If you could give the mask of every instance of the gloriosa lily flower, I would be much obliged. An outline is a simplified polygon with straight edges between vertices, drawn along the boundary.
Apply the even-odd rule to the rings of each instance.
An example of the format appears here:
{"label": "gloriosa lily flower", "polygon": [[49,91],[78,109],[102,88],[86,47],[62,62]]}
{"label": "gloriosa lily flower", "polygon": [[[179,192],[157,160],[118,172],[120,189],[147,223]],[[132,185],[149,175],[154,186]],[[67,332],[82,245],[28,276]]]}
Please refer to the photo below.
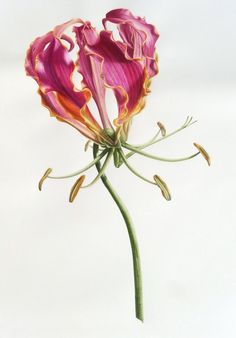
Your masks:
{"label": "gloriosa lily flower", "polygon": [[[157,74],[157,62],[155,54],[155,43],[158,37],[154,26],[146,24],[143,19],[134,17],[128,10],[115,10],[108,13],[104,22],[105,27],[108,20],[112,22],[119,22],[118,26],[123,42],[114,40],[111,31],[105,30],[98,33],[90,22],[79,19],[72,20],[56,27],[52,31],[37,39],[31,44],[27,54],[25,67],[28,75],[32,76],[39,84],[39,93],[42,98],[42,103],[50,110],[51,114],[60,120],[69,123],[87,137],[98,144],[111,146],[117,144],[120,139],[127,140],[128,127],[133,116],[143,108],[151,77]],[[105,97],[107,89],[113,90],[117,103],[118,110],[116,119],[112,122],[108,115]],[[64,34],[65,29],[73,27],[78,49],[78,58],[75,64],[69,54],[76,45],[70,36]],[[100,121],[96,121],[87,104],[93,98],[96,103],[100,117]],[[81,89],[77,88],[73,82],[73,71],[78,71],[83,77]],[[69,47],[65,45],[65,41],[69,43]]]}
{"label": "gloriosa lily flower", "polygon": [[[27,75],[33,77],[39,86],[38,92],[41,97],[43,105],[60,121],[66,122],[75,128],[93,144],[93,161],[83,168],[72,174],[63,176],[51,176],[52,169],[49,167],[38,184],[41,191],[43,181],[47,178],[57,179],[77,176],[95,165],[99,173],[88,185],[83,185],[85,175],[79,177],[72,188],[69,200],[73,201],[80,188],[85,188],[92,185],[100,178],[118,205],[124,217],[129,233],[133,255],[136,309],[136,317],[143,321],[141,271],[137,244],[130,217],[125,210],[124,206],[105,175],[105,171],[109,162],[113,157],[115,166],[119,167],[123,164],[137,176],[143,180],[159,187],[163,195],[168,200],[172,199],[166,183],[158,175],[154,175],[152,180],[144,177],[131,166],[128,160],[133,154],[139,154],[156,160],[174,162],[186,160],[202,154],[210,165],[209,155],[199,144],[193,143],[198,151],[190,156],[175,159],[163,158],[148,153],[142,150],[173,135],[194,123],[193,119],[188,117],[184,124],[175,131],[168,133],[161,122],[157,123],[158,129],[155,135],[148,142],[138,145],[127,144],[129,127],[134,116],[144,108],[146,96],[150,91],[151,79],[158,73],[157,56],[155,46],[159,36],[154,26],[146,22],[144,18],[134,16],[128,9],[116,9],[109,12],[103,20],[104,29],[98,33],[88,20],[74,19],[55,27],[52,31],[34,40],[27,53],[25,67]],[[117,117],[112,121],[109,115],[106,99],[106,94],[109,89],[113,91],[117,104]],[[88,105],[91,100],[95,101],[99,114],[99,121],[93,114]],[[116,40],[108,28],[110,24],[116,25],[121,39]],[[80,87],[72,81],[74,72],[79,72],[82,77]],[[77,61],[72,60],[71,51],[77,48]],[[64,32],[69,29],[73,31],[74,39]],[[102,166],[100,161],[106,156]]]}

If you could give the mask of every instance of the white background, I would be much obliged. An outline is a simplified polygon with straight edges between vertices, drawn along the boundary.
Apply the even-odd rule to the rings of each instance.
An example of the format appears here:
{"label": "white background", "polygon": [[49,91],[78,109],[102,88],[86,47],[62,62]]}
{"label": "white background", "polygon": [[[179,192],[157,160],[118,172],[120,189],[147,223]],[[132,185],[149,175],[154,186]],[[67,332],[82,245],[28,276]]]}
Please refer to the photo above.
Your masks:
{"label": "white background", "polygon": [[[236,61],[236,2],[232,0],[220,0],[94,1],[64,0],[51,1],[1,0],[0,39],[1,43],[0,94],[1,123],[0,142],[1,173],[0,206],[0,337],[5,338],[188,338],[235,338],[236,282],[235,177]],[[160,163],[138,156],[130,162],[143,174],[150,177],[156,173],[165,179],[172,193],[172,202],[166,202],[158,189],[139,180],[124,168],[118,170],[110,167],[107,173],[127,205],[133,217],[140,245],[143,271],[145,318],[144,325],[135,319],[131,255],[126,229],[118,210],[101,183],[80,193],[74,204],[68,204],[68,195],[74,180],[46,181],[42,193],[37,190],[37,183],[44,170],[51,166],[57,174],[69,173],[91,161],[91,152],[83,153],[84,138],[68,125],[55,121],[40,104],[36,83],[24,74],[24,56],[29,44],[34,38],[47,32],[56,25],[75,17],[91,20],[99,29],[106,11],[120,7],[126,7],[156,25],[160,34],[158,45],[160,74],[154,79],[145,110],[134,119],[129,142],[140,143],[156,132],[156,121],[161,120],[169,130],[177,128],[189,113],[197,119],[198,123],[174,137],[150,149],[150,152],[168,157],[184,156],[195,151],[192,142],[196,141],[203,145],[212,156],[212,168],[200,157],[184,163]],[[96,173],[92,170],[89,175],[91,179]]]}

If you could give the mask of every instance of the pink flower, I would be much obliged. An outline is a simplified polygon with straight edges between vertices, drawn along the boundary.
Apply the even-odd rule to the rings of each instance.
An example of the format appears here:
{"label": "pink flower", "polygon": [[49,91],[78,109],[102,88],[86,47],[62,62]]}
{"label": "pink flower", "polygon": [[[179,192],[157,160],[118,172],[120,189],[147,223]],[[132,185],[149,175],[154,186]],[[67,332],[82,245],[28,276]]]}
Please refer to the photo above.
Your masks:
{"label": "pink flower", "polygon": [[[48,108],[52,116],[73,126],[88,138],[97,143],[112,145],[121,138],[127,139],[128,129],[132,117],[141,111],[145,103],[145,97],[149,91],[150,78],[157,74],[157,60],[155,50],[155,45],[158,35],[153,26],[145,22],[145,20],[135,16],[126,9],[118,9],[108,12],[103,22],[105,29],[98,33],[90,22],[79,19],[72,20],[58,26],[43,36],[35,39],[28,50],[25,63],[26,73],[35,79],[39,86],[39,93],[42,99],[42,104]],[[114,121],[110,120],[106,102],[106,92],[109,88],[113,90],[117,104],[117,116]],[[107,21],[117,24],[122,41],[116,41],[111,32],[107,28]],[[100,120],[96,119],[87,105],[92,98],[95,102],[99,112]],[[77,70],[83,77],[80,90],[73,82],[72,76]],[[75,42],[69,36],[64,34],[65,29],[72,26],[75,37]],[[78,48],[77,61],[73,61],[70,53],[76,46]]]}
{"label": "pink flower", "polygon": [[[42,98],[42,103],[58,120],[68,123],[89,139],[85,146],[85,151],[93,140],[93,160],[84,167],[70,174],[59,176],[52,174],[52,168],[48,168],[40,180],[38,186],[40,191],[45,179],[61,179],[77,177],[69,196],[69,201],[73,202],[79,191],[91,187],[100,179],[117,205],[126,224],[130,241],[133,259],[135,300],[136,317],[143,322],[143,310],[141,269],[138,245],[132,222],[127,209],[115,191],[106,175],[106,169],[113,158],[116,169],[123,165],[138,178],[160,189],[163,196],[166,200],[171,201],[171,195],[167,185],[159,175],[155,174],[152,179],[143,176],[129,161],[130,157],[137,154],[150,159],[165,162],[180,162],[191,159],[201,154],[210,166],[210,157],[204,148],[196,142],[194,146],[198,149],[195,153],[184,157],[174,158],[157,156],[143,150],[148,147],[162,141],[194,124],[193,118],[188,116],[183,126],[169,133],[161,122],[157,122],[158,129],[153,137],[143,144],[132,145],[127,142],[129,126],[133,116],[140,112],[145,104],[145,97],[148,93],[152,77],[158,74],[157,57],[155,46],[158,36],[154,26],[148,23],[142,18],[135,16],[127,9],[116,9],[107,13],[103,21],[104,30],[98,33],[90,22],[79,19],[71,20],[56,27],[45,35],[34,40],[27,53],[25,65],[27,75],[33,77],[39,86],[38,92]],[[112,122],[106,99],[107,90],[112,91],[116,100],[117,106],[116,118]],[[84,173],[95,166],[97,170],[97,174],[88,184]],[[82,77],[80,89],[73,82],[74,72],[79,72]],[[108,28],[111,24],[116,25],[119,33],[119,40],[115,39],[112,33]],[[95,101],[99,115],[90,111],[89,104],[91,100]],[[69,27],[74,34],[74,40],[63,32]],[[73,61],[71,51],[77,47],[76,61]]]}

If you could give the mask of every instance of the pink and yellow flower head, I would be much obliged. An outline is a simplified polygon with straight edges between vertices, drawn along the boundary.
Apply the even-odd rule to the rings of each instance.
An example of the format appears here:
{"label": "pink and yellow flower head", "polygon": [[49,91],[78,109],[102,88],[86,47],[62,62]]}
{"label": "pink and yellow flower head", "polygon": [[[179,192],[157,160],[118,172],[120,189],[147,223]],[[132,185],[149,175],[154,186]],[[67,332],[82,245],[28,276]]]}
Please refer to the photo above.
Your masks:
{"label": "pink and yellow flower head", "polygon": [[[193,143],[199,151],[189,156],[178,158],[165,158],[147,153],[143,149],[161,141],[192,125],[195,121],[188,117],[185,123],[175,131],[168,134],[163,124],[158,121],[157,125],[159,129],[149,141],[140,145],[132,145],[127,142],[129,126],[133,116],[139,113],[144,106],[151,80],[158,72],[157,57],[155,46],[159,36],[154,26],[146,22],[144,18],[134,16],[128,9],[116,9],[107,13],[102,21],[104,29],[99,32],[92,26],[90,22],[79,19],[74,19],[57,26],[51,31],[33,41],[27,53],[25,64],[27,74],[35,79],[39,86],[38,92],[41,97],[43,105],[48,108],[51,114],[61,121],[68,123],[93,142],[94,153],[97,157],[85,167],[72,174],[61,176],[51,176],[52,169],[50,168],[46,171],[39,183],[40,191],[45,178],[66,178],[80,175],[95,165],[99,166],[102,159],[106,157],[99,173],[91,183],[84,185],[84,176],[80,177],[72,190],[71,202],[79,188],[88,188],[101,178],[112,157],[117,168],[124,164],[134,174],[146,182],[156,185],[160,188],[164,197],[169,200],[170,196],[166,185],[159,175],[154,175],[154,180],[147,179],[129,164],[128,159],[135,154],[160,161],[171,162],[187,161],[201,153],[210,165],[209,154],[197,143]],[[116,117],[112,122],[105,95],[108,90],[112,91],[117,104]],[[73,81],[75,71],[83,77],[77,87]],[[112,25],[118,30],[119,39],[115,39],[112,33],[108,28]],[[98,115],[88,107],[92,99],[97,107]],[[73,60],[71,53],[76,48],[76,61]],[[72,37],[64,33],[67,29],[71,29]]]}
{"label": "pink and yellow flower head", "polygon": [[[90,22],[79,19],[72,20],[58,26],[43,36],[34,40],[27,53],[25,65],[27,74],[35,79],[39,86],[38,91],[42,99],[43,105],[48,108],[51,114],[61,121],[69,123],[89,139],[99,144],[113,145],[121,139],[127,140],[128,128],[133,116],[141,111],[144,106],[146,96],[149,90],[150,79],[158,73],[156,52],[155,47],[158,35],[153,25],[146,23],[145,19],[133,15],[128,9],[117,9],[109,12],[103,20],[104,29],[98,33]],[[117,116],[113,122],[110,117],[106,101],[106,92],[109,88],[113,91],[117,104]],[[108,27],[108,22],[116,24],[121,40],[116,40]],[[88,105],[91,99],[95,101],[99,114],[99,121],[91,112]],[[78,72],[82,75],[81,88],[73,83],[73,72]],[[74,34],[74,40],[63,32],[70,27]],[[77,59],[75,63],[71,56],[71,51],[77,47]]]}

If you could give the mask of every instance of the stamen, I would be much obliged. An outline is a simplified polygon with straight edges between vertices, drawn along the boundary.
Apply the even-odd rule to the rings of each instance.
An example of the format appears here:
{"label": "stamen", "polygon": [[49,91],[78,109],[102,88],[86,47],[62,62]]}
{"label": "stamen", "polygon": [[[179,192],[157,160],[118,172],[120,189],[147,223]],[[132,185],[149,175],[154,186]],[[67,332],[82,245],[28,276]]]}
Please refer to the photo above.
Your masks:
{"label": "stamen", "polygon": [[84,149],[85,153],[87,151],[91,143],[91,140],[88,140],[85,144]]}
{"label": "stamen", "polygon": [[187,157],[173,159],[171,158],[166,158],[160,157],[150,154],[147,153],[138,149],[134,148],[131,146],[127,144],[123,144],[123,147],[139,154],[146,157],[157,160],[167,162],[179,162],[183,161],[188,160],[196,156],[200,153],[200,151],[191,155]]}
{"label": "stamen", "polygon": [[158,127],[159,126],[162,136],[163,137],[167,136],[166,135],[166,131],[165,127],[161,122],[157,122]]}
{"label": "stamen", "polygon": [[101,154],[100,154],[91,162],[85,167],[81,169],[80,170],[68,175],[60,176],[48,176],[48,178],[55,179],[61,179],[73,177],[78,175],[89,169],[104,157],[104,155],[109,151],[106,149],[104,150],[103,150]]}
{"label": "stamen", "polygon": [[52,172],[52,168],[48,168],[45,172],[41,179],[40,180],[38,184],[38,187],[40,191],[42,190],[42,186],[44,181],[45,181],[45,179],[49,177],[50,173]]}
{"label": "stamen", "polygon": [[210,167],[211,164],[211,160],[209,155],[205,149],[200,145],[196,143],[193,143],[196,148],[198,149],[201,154],[205,159]]}
{"label": "stamen", "polygon": [[151,184],[156,185],[156,183],[146,178],[140,174],[130,165],[125,156],[122,150],[119,150],[121,156],[123,160],[123,161],[129,170],[135,175],[146,182],[150,183]]}
{"label": "stamen", "polygon": [[91,186],[96,183],[103,174],[104,174],[107,167],[112,157],[114,152],[114,148],[110,149],[107,156],[99,173],[88,185],[80,187],[83,188],[87,188]]}
{"label": "stamen", "polygon": [[84,181],[85,177],[85,175],[83,175],[79,177],[72,187],[69,198],[69,202],[72,203],[77,195]]}
{"label": "stamen", "polygon": [[142,144],[136,145],[131,145],[136,148],[142,149],[148,146],[154,142],[159,135],[161,131],[160,128],[155,135],[148,141]]}
{"label": "stamen", "polygon": [[166,184],[161,178],[160,176],[156,175],[154,175],[154,179],[156,183],[156,184],[160,189],[164,198],[168,201],[172,200],[171,199],[171,195],[168,188]]}
{"label": "stamen", "polygon": [[163,140],[168,138],[169,137],[174,135],[186,128],[197,122],[197,120],[192,121],[193,119],[193,117],[190,117],[189,119],[189,115],[183,125],[179,128],[168,134],[167,134],[163,137],[155,141],[151,144],[149,145],[155,144]]}
{"label": "stamen", "polygon": [[190,121],[192,120],[192,117],[187,116],[187,117],[183,125],[181,126],[186,126],[189,122]]}
{"label": "stamen", "polygon": [[[161,131],[160,129],[157,134],[148,142],[141,145],[137,146],[132,145],[132,147],[137,148],[140,150],[155,144],[163,140],[167,139],[167,138],[176,134],[182,130],[197,122],[196,120],[192,122],[192,117],[187,116],[187,118],[182,126],[176,130],[170,133],[165,135],[158,139],[156,139]],[[134,155],[136,151],[132,151],[127,154],[126,153],[126,158],[128,158]],[[121,162],[120,166],[122,164]]]}

